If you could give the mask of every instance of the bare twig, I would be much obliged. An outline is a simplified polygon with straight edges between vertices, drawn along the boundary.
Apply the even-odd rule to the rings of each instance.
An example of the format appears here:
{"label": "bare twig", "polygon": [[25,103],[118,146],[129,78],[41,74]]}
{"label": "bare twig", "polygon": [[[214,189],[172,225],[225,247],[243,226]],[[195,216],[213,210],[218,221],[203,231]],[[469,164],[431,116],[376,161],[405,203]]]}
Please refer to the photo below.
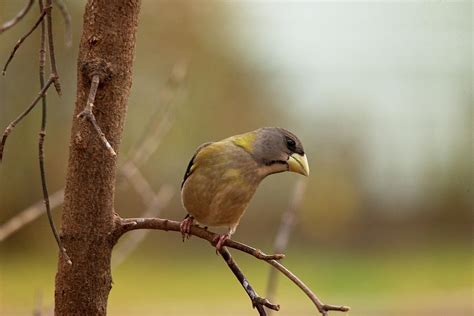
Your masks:
{"label": "bare twig", "polygon": [[47,25],[48,43],[50,62],[51,70],[51,74],[54,79],[54,86],[57,93],[61,96],[61,88],[59,80],[59,75],[57,71],[56,61],[55,56],[53,36],[52,25],[52,0],[46,0],[46,17]]}
{"label": "bare twig", "polygon": [[44,18],[44,17],[47,13],[48,7],[46,7],[41,13],[37,20],[31,29],[23,36],[18,40],[13,49],[8,59],[3,68],[2,74],[5,75],[6,73],[7,68],[9,64],[15,55],[16,52],[21,45],[38,26]]}
{"label": "bare twig", "polygon": [[[119,169],[119,174],[122,176],[119,180],[120,186],[132,185],[142,198],[144,205],[148,205],[149,201],[153,199],[155,195],[154,191],[138,169],[137,164],[144,164],[159,147],[160,141],[169,130],[173,122],[175,106],[172,106],[177,98],[172,95],[177,93],[177,91],[185,77],[186,70],[184,63],[177,63],[173,70],[164,89],[169,92],[160,93],[160,102],[165,113],[161,116],[153,114],[150,119],[149,127],[145,129],[144,134],[138,139],[142,140],[127,156],[129,157]],[[4,240],[23,227],[44,213],[43,201],[42,200],[25,209],[9,220],[0,226],[0,242]],[[62,204],[64,199],[64,188],[50,195],[51,210]],[[158,213],[145,216],[158,216]],[[157,212],[160,208],[155,209]]]}
{"label": "bare twig", "polygon": [[132,185],[135,190],[141,197],[142,201],[145,205],[149,205],[154,199],[156,195],[154,191],[149,183],[141,172],[133,162],[132,160],[129,160],[124,163],[120,169],[120,174],[124,176],[128,180],[127,182]]}
{"label": "bare twig", "polygon": [[63,0],[54,0],[55,5],[57,6],[64,20],[65,28],[65,43],[68,48],[72,46],[72,29],[71,16]]}
{"label": "bare twig", "polygon": [[[296,214],[297,209],[300,207],[306,187],[306,179],[301,178],[296,185],[289,205],[286,211],[282,215],[281,219],[280,226],[276,235],[274,246],[274,252],[281,253],[285,252],[289,239],[291,232],[295,222]],[[270,269],[269,274],[266,292],[269,299],[273,299],[276,291],[277,283],[277,271],[274,269]]]}
{"label": "bare twig", "polygon": [[278,262],[274,260],[269,260],[268,263],[274,267],[283,274],[295,284],[307,295],[317,308],[320,313],[324,316],[326,316],[329,311],[337,311],[346,312],[350,310],[350,308],[346,306],[340,306],[330,305],[322,303],[320,299],[310,290],[308,286],[295,275],[284,266]]}
{"label": "bare twig", "polygon": [[3,136],[0,145],[0,162],[2,161],[4,148],[7,138],[15,126],[33,109],[38,102],[45,94],[49,87],[54,81],[54,76],[50,76],[50,77],[41,90],[30,106],[23,112],[13,121],[8,125],[3,134]]}
{"label": "bare twig", "polygon": [[1,34],[15,25],[26,15],[32,6],[34,0],[28,0],[28,2],[26,6],[12,19],[6,22],[2,25],[0,27],[0,34]]}
{"label": "bare twig", "polygon": [[[163,91],[161,91],[158,102],[161,106],[157,107],[161,111],[156,111],[153,115],[147,128],[145,128],[141,137],[140,138],[144,140],[136,147],[132,147],[129,153],[129,157],[132,157],[131,160],[135,165],[140,166],[147,161],[152,154],[156,151],[160,144],[163,137],[170,129],[174,122],[175,110],[175,101],[177,97],[178,91],[182,86],[182,82],[185,80],[187,72],[187,65],[183,62],[175,64],[170,74]],[[162,117],[159,121],[154,117],[162,114]]]}
{"label": "bare twig", "polygon": [[[137,161],[132,158],[136,157],[133,152],[130,152],[129,156],[132,157],[124,162],[124,163],[119,169],[119,174],[122,176],[119,181],[121,185],[127,185],[131,184],[140,195],[145,205],[153,198],[151,187],[148,183],[143,184],[143,176],[135,176],[136,165]],[[25,209],[15,216],[0,226],[0,242],[4,240],[25,225],[34,220],[45,212],[42,200]],[[162,125],[170,126],[169,121],[169,115],[164,115],[159,121],[154,115],[150,121],[150,125],[155,124],[156,126],[152,132],[144,135],[139,139],[143,139],[142,143],[138,145],[137,150],[142,152],[146,151],[147,155],[139,155],[139,162],[145,163],[158,148],[160,138],[164,137],[167,129],[162,127]],[[64,199],[64,188],[50,195],[51,210],[62,204]],[[146,146],[152,146],[152,148],[145,149]],[[154,137],[155,141],[148,140]],[[159,216],[157,215],[145,215],[148,216]]]}
{"label": "bare twig", "polygon": [[226,263],[239,281],[242,286],[250,298],[252,302],[253,307],[256,308],[260,316],[267,316],[264,306],[270,309],[277,311],[281,308],[279,305],[272,304],[268,299],[260,297],[255,291],[252,287],[247,279],[237,264],[233,259],[230,253],[226,247],[222,247],[219,252]]}
{"label": "bare twig", "polygon": [[[58,246],[63,255],[64,259],[70,264],[72,263],[60,239],[59,234],[55,226],[51,211],[49,196],[47,185],[45,168],[44,163],[44,141],[46,134],[47,110],[47,101],[46,96],[44,93],[41,98],[42,102],[42,113],[41,126],[39,134],[39,141],[38,145],[39,149],[39,162],[41,181],[44,203],[49,223]],[[41,30],[39,58],[39,74],[40,86],[43,90],[45,83],[44,77],[45,59],[46,61],[45,39],[46,33],[44,20],[41,23]],[[43,10],[43,0],[38,0],[41,13]]]}
{"label": "bare twig", "polygon": [[[141,229],[151,229],[180,232],[180,222],[166,219],[156,218],[127,218],[123,219],[117,216],[116,220],[117,224],[115,232],[118,238],[125,233],[132,230]],[[226,239],[224,246],[236,249],[249,254],[261,260],[267,261],[268,260],[279,260],[285,257],[281,254],[268,255],[257,249],[230,239]],[[190,234],[206,240],[215,246],[216,242],[216,238],[218,235],[202,228],[197,226],[192,226]]]}
{"label": "bare twig", "polygon": [[84,110],[77,115],[78,118],[85,118],[89,120],[93,126],[97,133],[100,139],[106,148],[112,156],[116,156],[116,153],[105,136],[105,135],[101,130],[97,122],[93,113],[93,104],[95,100],[96,93],[100,82],[100,78],[99,75],[93,75],[91,85],[87,102]]}
{"label": "bare twig", "polygon": [[[4,241],[11,235],[26,225],[33,221],[47,211],[44,207],[44,201],[40,200],[23,210],[0,226],[0,242]],[[149,205],[151,200],[153,205],[153,200],[156,196],[147,180],[143,176],[143,175],[131,161],[127,160],[119,169],[119,173],[123,176],[123,185],[132,185],[140,196],[145,205]],[[62,204],[64,200],[64,187],[49,196],[51,209],[54,209]],[[164,208],[167,203],[165,197],[158,197],[159,203],[157,202],[159,208],[153,208],[154,212],[159,212],[160,209]],[[144,213],[143,217],[159,216],[159,213]],[[161,190],[168,192],[165,194],[169,194],[169,186],[163,186]]]}
{"label": "bare twig", "polygon": [[[0,242],[4,240],[19,229],[23,227],[37,218],[45,212],[44,203],[45,201],[41,200],[24,210],[1,225],[0,226]],[[49,197],[50,203],[50,208],[54,209],[62,204],[63,200],[64,192],[64,188],[54,193]]]}
{"label": "bare twig", "polygon": [[[349,311],[349,307],[343,306],[336,306],[324,304],[317,297],[303,282],[284,266],[280,264],[277,260],[284,258],[282,254],[268,255],[252,247],[230,239],[228,239],[224,242],[224,246],[229,247],[244,252],[253,256],[258,259],[265,261],[272,265],[292,281],[308,296],[318,309],[321,314],[326,316],[328,311]],[[115,235],[117,239],[126,232],[138,229],[151,229],[167,231],[173,231],[181,233],[180,228],[180,222],[158,218],[129,218],[123,219],[116,215],[116,224]],[[218,235],[198,226],[191,226],[190,234],[206,240],[214,246],[215,246]]]}
{"label": "bare twig", "polygon": [[[121,264],[136,248],[145,238],[151,230],[141,230],[136,232],[128,238],[115,249],[113,258],[113,262],[112,266],[115,267]],[[159,190],[157,194],[154,194],[154,197],[146,202],[147,208],[143,215],[145,217],[158,217],[162,209],[165,208],[173,196],[174,194],[174,190],[171,186],[167,185],[163,185]]]}

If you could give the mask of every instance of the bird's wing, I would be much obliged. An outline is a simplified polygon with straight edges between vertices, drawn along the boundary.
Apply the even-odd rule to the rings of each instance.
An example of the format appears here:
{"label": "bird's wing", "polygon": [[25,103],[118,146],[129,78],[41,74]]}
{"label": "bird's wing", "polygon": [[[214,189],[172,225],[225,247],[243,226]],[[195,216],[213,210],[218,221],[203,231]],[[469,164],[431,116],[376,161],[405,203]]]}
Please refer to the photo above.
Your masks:
{"label": "bird's wing", "polygon": [[187,167],[183,180],[181,185],[181,189],[183,188],[184,184],[188,178],[192,173],[194,169],[193,167],[194,165],[194,161],[199,152],[204,148],[212,144],[212,142],[208,142],[203,144],[198,147],[195,153],[191,159]]}

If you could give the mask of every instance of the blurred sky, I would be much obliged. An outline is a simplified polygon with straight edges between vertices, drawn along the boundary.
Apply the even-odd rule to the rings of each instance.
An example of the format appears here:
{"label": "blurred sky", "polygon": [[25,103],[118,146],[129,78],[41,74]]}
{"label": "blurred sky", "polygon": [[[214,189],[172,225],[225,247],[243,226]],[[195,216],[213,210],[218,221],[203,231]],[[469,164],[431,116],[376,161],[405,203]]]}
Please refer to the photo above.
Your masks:
{"label": "blurred sky", "polygon": [[[462,152],[468,157],[471,143],[472,109],[472,2],[429,1],[421,2],[362,2],[268,1],[244,1],[229,6],[230,20],[223,26],[235,33],[235,58],[241,58],[263,77],[276,97],[286,99],[285,109],[307,124],[307,132],[311,133],[310,125],[318,123],[318,117],[339,117],[330,128],[339,129],[348,133],[357,133],[361,127],[365,131],[363,139],[356,140],[367,158],[364,168],[365,178],[374,194],[378,194],[390,199],[409,199],[420,193],[424,174],[430,169],[437,169],[436,175],[443,176],[455,156]],[[360,122],[359,126],[346,124],[355,120]]]}

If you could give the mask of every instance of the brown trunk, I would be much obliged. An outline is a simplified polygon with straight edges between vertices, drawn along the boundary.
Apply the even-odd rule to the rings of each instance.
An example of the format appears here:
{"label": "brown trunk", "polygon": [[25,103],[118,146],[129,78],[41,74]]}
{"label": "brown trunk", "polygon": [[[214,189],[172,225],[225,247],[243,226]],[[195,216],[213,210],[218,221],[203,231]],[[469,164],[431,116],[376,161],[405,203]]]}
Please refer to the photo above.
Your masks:
{"label": "brown trunk", "polygon": [[106,315],[108,294],[111,288],[111,273],[110,268],[111,254],[115,241],[113,237],[114,194],[116,159],[104,147],[90,122],[76,117],[85,107],[91,83],[92,75],[100,75],[100,82],[93,108],[98,124],[117,153],[121,137],[129,93],[132,81],[132,65],[133,61],[140,0],[89,0],[86,6],[77,69],[77,95],[71,135],[69,161],[64,205],[62,217],[62,240],[72,261],[72,265],[68,265],[60,254],[56,278],[55,301],[55,315]]}

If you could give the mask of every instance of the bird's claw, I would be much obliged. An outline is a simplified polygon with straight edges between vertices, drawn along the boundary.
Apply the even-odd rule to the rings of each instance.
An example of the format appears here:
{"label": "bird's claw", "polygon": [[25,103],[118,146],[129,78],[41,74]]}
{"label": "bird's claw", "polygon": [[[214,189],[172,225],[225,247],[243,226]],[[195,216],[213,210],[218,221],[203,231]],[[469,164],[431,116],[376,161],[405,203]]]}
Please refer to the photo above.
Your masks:
{"label": "bird's claw", "polygon": [[195,219],[191,216],[186,216],[186,217],[180,224],[180,230],[182,234],[182,239],[184,243],[185,239],[189,239],[191,235],[191,228],[193,224],[194,220]]}
{"label": "bird's claw", "polygon": [[218,254],[224,245],[225,241],[231,238],[229,234],[223,234],[221,235],[217,235],[214,239],[214,243],[216,243],[216,254]]}

